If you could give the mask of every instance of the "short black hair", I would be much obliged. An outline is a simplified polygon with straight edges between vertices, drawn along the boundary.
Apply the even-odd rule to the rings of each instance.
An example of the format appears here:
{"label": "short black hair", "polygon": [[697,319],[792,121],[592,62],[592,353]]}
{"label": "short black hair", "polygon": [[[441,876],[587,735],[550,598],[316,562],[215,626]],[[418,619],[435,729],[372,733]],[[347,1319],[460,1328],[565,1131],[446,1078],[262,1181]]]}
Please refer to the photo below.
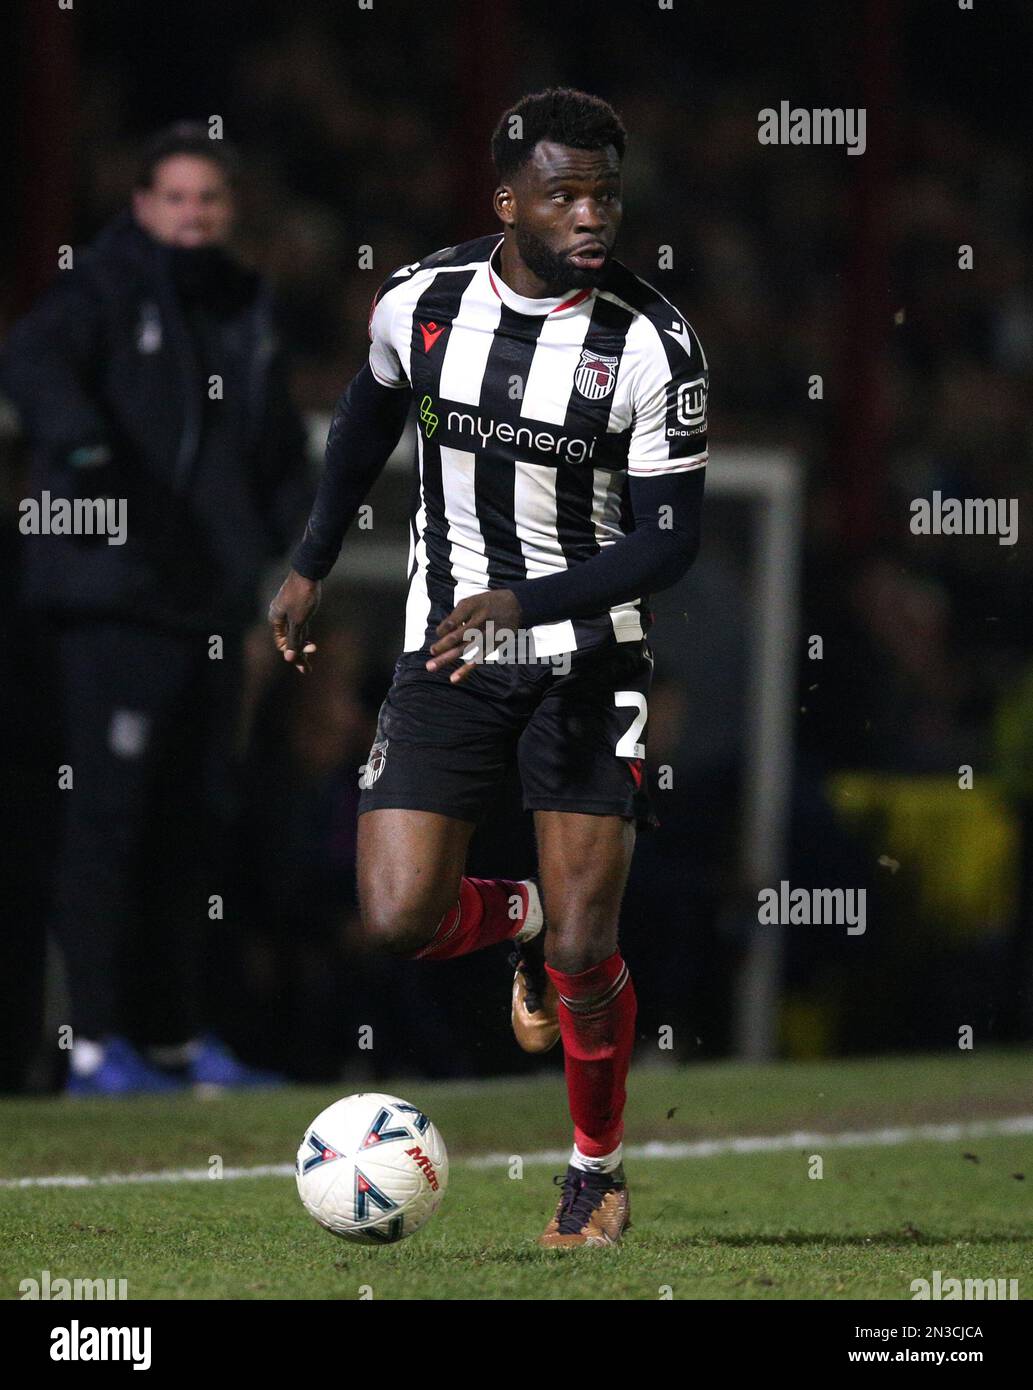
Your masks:
{"label": "short black hair", "polygon": [[223,140],[211,138],[208,125],[201,121],[180,121],[164,128],[150,137],[142,150],[134,184],[138,189],[151,188],[158,165],[166,159],[178,155],[187,155],[206,159],[217,165],[231,184],[235,183],[239,175],[239,158],[235,149]]}
{"label": "short black hair", "polygon": [[492,136],[490,149],[499,180],[508,180],[529,160],[536,146],[542,139],[578,149],[596,150],[613,145],[619,158],[623,158],[627,136],[625,128],[616,112],[605,100],[579,90],[568,88],[552,88],[526,96],[503,114]]}

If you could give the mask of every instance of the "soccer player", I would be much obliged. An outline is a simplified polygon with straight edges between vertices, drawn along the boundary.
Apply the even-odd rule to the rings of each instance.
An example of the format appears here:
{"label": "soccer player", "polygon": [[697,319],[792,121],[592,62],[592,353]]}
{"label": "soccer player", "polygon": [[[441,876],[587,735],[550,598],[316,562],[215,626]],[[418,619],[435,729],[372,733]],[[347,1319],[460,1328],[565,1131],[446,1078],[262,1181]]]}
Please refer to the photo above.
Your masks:
{"label": "soccer player", "polygon": [[[373,299],[369,359],[335,407],[318,495],[291,571],[269,609],[276,645],[304,673],[316,650],[307,627],[349,524],[400,436],[412,400],[418,411],[418,489],[413,515],[404,642],[361,781],[358,891],[365,930],[372,942],[409,957],[441,961],[512,938],[518,951],[512,1018],[520,1045],[540,1053],[562,1038],[574,1144],[558,1207],[538,1244],[563,1248],[617,1243],[630,1220],[621,1149],[626,1078],[635,1037],[636,995],[618,945],[618,917],[637,830],[652,819],[642,773],[651,657],[646,594],[677,582],[698,551],[706,443],[707,364],[693,329],[666,299],[612,257],[622,212],[621,167],[627,133],[610,105],[578,90],[554,89],[525,97],[501,118],[491,144],[499,181],[493,204],[503,231],[432,254],[393,273]],[[534,881],[472,879],[463,870],[475,825],[513,758],[519,766],[525,807],[534,813],[540,872]]]}

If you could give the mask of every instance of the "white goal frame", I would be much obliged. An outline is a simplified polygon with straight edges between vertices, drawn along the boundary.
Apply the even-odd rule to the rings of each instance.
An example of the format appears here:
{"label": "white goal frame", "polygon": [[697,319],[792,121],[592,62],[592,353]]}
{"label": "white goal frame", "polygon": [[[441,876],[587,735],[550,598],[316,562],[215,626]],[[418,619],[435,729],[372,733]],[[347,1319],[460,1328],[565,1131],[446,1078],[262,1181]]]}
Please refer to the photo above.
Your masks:
{"label": "white goal frame", "polygon": [[739,874],[745,920],[751,921],[745,955],[735,985],[733,1045],[737,1057],[760,1062],[776,1056],[785,942],[781,930],[761,926],[757,914],[758,890],[777,886],[786,863],[794,758],[794,724],[803,530],[803,472],[800,460],[787,450],[745,447],[712,454],[707,485],[709,495],[736,497],[750,503],[753,539],[748,596],[751,632],[743,757],[743,802]]}

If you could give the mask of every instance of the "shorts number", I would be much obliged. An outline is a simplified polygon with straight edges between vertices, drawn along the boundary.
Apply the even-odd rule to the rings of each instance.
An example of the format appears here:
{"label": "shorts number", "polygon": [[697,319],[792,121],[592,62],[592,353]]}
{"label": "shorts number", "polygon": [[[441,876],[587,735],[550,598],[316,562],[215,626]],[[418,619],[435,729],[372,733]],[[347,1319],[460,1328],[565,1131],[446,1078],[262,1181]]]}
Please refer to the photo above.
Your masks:
{"label": "shorts number", "polygon": [[645,758],[645,745],[637,740],[647,721],[647,703],[645,695],[637,691],[626,690],[613,693],[616,707],[634,707],[638,712],[627,731],[617,742],[615,749],[616,756],[638,759]]}

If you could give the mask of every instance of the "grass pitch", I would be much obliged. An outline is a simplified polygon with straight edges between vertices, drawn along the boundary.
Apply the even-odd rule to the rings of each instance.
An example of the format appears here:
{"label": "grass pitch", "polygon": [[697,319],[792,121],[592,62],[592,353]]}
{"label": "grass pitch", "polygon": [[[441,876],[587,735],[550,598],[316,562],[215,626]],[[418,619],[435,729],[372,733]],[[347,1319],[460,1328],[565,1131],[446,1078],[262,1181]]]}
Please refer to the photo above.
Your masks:
{"label": "grass pitch", "polygon": [[[837,1145],[803,1137],[785,1147],[708,1156],[631,1158],[627,1163],[634,1226],[619,1249],[559,1253],[534,1246],[558,1196],[550,1179],[564,1164],[535,1161],[542,1150],[567,1148],[569,1132],[562,1078],[550,1071],[539,1079],[458,1084],[400,1080],[368,1087],[403,1096],[424,1108],[444,1134],[452,1163],[448,1196],[428,1227],[400,1245],[370,1249],[348,1245],[323,1232],[304,1213],[289,1175],[90,1187],[0,1187],[0,1297],[16,1299],[25,1278],[126,1278],[133,1299],[358,1299],[486,1299],[908,1299],[914,1278],[1017,1279],[1020,1298],[1033,1293],[1033,1137],[1020,1135]],[[752,1066],[733,1063],[632,1072],[627,1121],[627,1144],[858,1131],[958,1122],[972,1124],[1033,1113],[1030,1051]],[[0,1101],[0,1179],[206,1169],[215,1154],[228,1169],[291,1163],[305,1126],[342,1091],[296,1088],[281,1092],[123,1101],[17,1100]],[[467,1160],[487,1154],[524,1157],[523,1178],[513,1179],[505,1161],[483,1168]],[[814,1154],[823,1158],[823,1177],[809,1178]]]}

